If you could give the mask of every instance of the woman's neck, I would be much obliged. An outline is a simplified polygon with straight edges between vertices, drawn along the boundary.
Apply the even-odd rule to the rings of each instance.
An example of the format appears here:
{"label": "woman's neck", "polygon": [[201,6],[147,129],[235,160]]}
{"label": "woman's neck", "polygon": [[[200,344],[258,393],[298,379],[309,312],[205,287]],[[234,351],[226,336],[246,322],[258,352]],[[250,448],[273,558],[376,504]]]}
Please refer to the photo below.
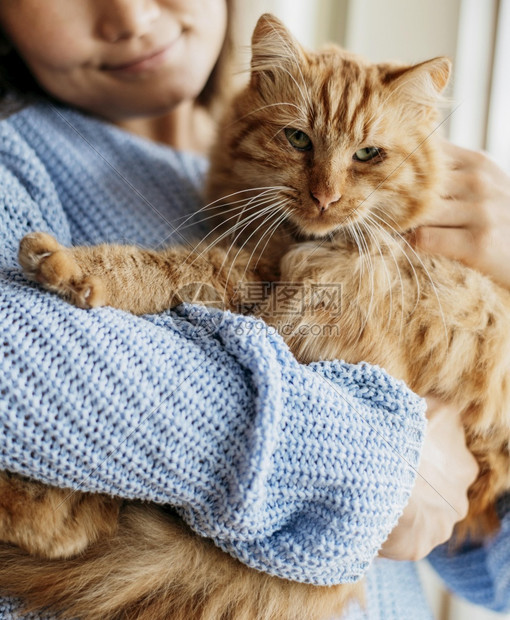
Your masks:
{"label": "woman's neck", "polygon": [[207,154],[214,137],[214,121],[207,111],[191,102],[184,102],[163,116],[158,117],[131,119],[115,123],[120,127],[133,133],[157,142],[163,143],[178,149],[192,151],[203,154]]}

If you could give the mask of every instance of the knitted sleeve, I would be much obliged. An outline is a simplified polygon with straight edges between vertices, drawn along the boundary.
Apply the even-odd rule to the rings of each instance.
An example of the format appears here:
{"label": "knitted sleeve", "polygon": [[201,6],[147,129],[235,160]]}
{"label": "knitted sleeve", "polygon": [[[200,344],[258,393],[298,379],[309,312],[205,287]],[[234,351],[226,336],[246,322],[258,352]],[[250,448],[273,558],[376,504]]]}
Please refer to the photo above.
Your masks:
{"label": "knitted sleeve", "polygon": [[429,561],[445,582],[448,588],[457,594],[470,601],[498,612],[510,612],[510,493],[499,500],[498,511],[501,521],[500,531],[482,544],[469,543],[454,551],[446,544],[435,549],[429,557]]}
{"label": "knitted sleeve", "polygon": [[249,565],[283,577],[318,584],[329,584],[359,579],[396,522],[407,501],[414,480],[424,429],[424,403],[403,385],[376,367],[340,363],[298,364],[280,337],[255,319],[188,305],[156,316],[137,317],[110,308],[82,311],[26,281],[16,265],[16,245],[23,234],[34,229],[48,230],[66,243],[70,236],[57,194],[41,165],[15,158],[17,144],[11,143],[7,163],[0,165],[0,315],[2,335],[0,361],[0,467],[56,485],[174,504],[195,531],[214,540],[217,545]]}

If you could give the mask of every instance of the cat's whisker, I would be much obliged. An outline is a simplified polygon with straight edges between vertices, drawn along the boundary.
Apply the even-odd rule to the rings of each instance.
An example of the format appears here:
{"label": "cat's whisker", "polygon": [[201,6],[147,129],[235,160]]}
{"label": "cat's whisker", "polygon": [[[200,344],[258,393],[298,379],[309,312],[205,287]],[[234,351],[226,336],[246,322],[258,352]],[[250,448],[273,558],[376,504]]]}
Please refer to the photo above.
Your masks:
{"label": "cat's whisker", "polygon": [[266,248],[269,242],[273,236],[276,231],[284,221],[288,218],[291,213],[291,209],[287,209],[285,205],[282,208],[284,217],[277,221],[274,226],[272,231],[269,236],[264,246],[259,254],[259,256],[253,268],[256,269],[261,257],[263,256]]}
{"label": "cat's whisker", "polygon": [[[284,220],[287,215],[276,212],[273,214],[268,216],[264,224],[267,225],[267,228],[260,237],[252,251],[244,269],[243,273],[239,279],[239,282],[243,282],[249,269],[255,271],[260,259],[262,256],[267,244],[272,237],[274,233],[278,230],[279,226]],[[267,235],[267,241],[262,251],[258,253],[258,257],[254,266],[251,268],[251,263],[257,249],[257,248]],[[267,223],[274,217],[274,221],[269,224]]]}
{"label": "cat's whisker", "polygon": [[[260,203],[266,204],[266,203],[275,199],[271,196],[262,196],[268,192],[263,192],[263,194],[252,197],[249,199],[246,205],[241,205],[241,213],[247,208],[250,203],[255,203],[256,206],[260,208],[261,204]],[[204,243],[205,240],[213,234],[216,230],[224,225],[224,221],[220,221],[217,225],[204,236],[201,238],[200,244]],[[213,242],[211,246],[226,237],[235,230],[235,226],[230,228],[223,234]],[[233,219],[237,217],[239,220],[237,213],[232,217],[228,218],[228,220]],[[196,250],[198,246],[196,245],[192,248],[192,252]],[[274,195],[276,198],[278,196],[278,192],[275,192]]]}
{"label": "cat's whisker", "polygon": [[[304,104],[305,104],[305,109],[304,113],[301,109],[303,116],[300,121],[306,124],[313,108],[311,100],[308,94],[308,99],[305,95],[302,88],[289,70],[282,68],[286,74],[290,77],[295,84],[299,91]],[[308,107],[308,111],[306,110],[306,106]]]}
{"label": "cat's whisker", "polygon": [[259,112],[261,112],[269,108],[276,107],[291,107],[295,108],[302,113],[301,108],[296,104],[288,102],[278,102],[276,103],[268,104],[260,107],[238,118],[231,123],[227,125],[227,128],[230,128],[237,123]]}
{"label": "cat's whisker", "polygon": [[[189,263],[185,263],[189,266],[192,266],[195,262],[201,258],[213,247],[227,237],[232,235],[238,227],[243,229],[238,233],[238,237],[248,225],[263,214],[273,209],[273,205],[269,205],[262,210],[249,215],[246,219],[236,223],[234,225],[217,237],[204,248],[200,249],[201,244],[203,243],[203,239],[191,249],[189,256],[191,256],[194,252],[198,252],[198,255]],[[231,245],[231,246],[236,242],[234,240]]]}
{"label": "cat's whisker", "polygon": [[263,256],[266,248],[269,242],[279,227],[288,216],[290,214],[290,210],[285,207],[287,203],[283,203],[279,208],[282,212],[280,216],[269,226],[267,231],[262,235],[252,251],[243,274],[242,279],[244,278],[246,274],[252,259],[257,248],[267,234],[267,239],[261,251],[259,252],[258,257],[253,268],[254,271],[257,267],[261,257]]}
{"label": "cat's whisker", "polygon": [[[350,225],[350,230],[354,235],[354,236],[361,260],[361,265],[360,278],[364,277],[365,269],[366,268],[369,275],[370,273],[369,264],[370,260],[369,253],[369,249],[367,245],[357,221],[353,219]],[[361,292],[361,286],[360,284],[359,292]]]}
{"label": "cat's whisker", "polygon": [[[284,39],[280,33],[279,34],[273,26],[273,30],[275,34],[280,40],[284,48],[287,52],[287,57],[291,58],[294,62],[295,67],[298,69],[301,79],[303,86],[306,90],[306,81],[302,72],[300,59],[296,57],[296,53],[288,41]],[[307,90],[308,98],[308,110],[310,113],[313,109],[313,106],[310,94]]]}
{"label": "cat's whisker", "polygon": [[377,222],[370,217],[370,213],[367,216],[367,224],[372,225],[390,240],[385,244],[392,258],[400,284],[401,296],[401,317],[399,333],[399,344],[402,338],[404,322],[405,294],[401,270],[393,250],[394,241],[390,234]]}
{"label": "cat's whisker", "polygon": [[[249,200],[237,201],[243,203],[226,209],[221,208],[221,213],[217,212],[181,227],[180,230],[184,230],[190,227],[195,226],[208,220],[221,217],[222,221],[221,225],[225,222],[235,218],[246,211],[250,211],[265,205],[268,202],[273,200],[277,194],[275,192],[275,196],[271,195],[259,196],[256,202],[253,198]],[[236,213],[228,218],[224,218],[224,215],[235,211]]]}
{"label": "cat's whisker", "polygon": [[[180,225],[175,228],[166,236],[162,240],[158,245],[163,248],[171,237],[188,227],[186,224],[192,218],[209,209],[218,209],[218,203],[230,197],[249,192],[264,190],[255,196],[248,196],[236,201],[225,204],[232,205],[243,203],[248,204],[259,198],[272,193],[276,196],[283,189],[289,189],[285,186],[264,186],[266,187],[252,188],[232,193],[205,205],[199,209],[176,219],[185,219]],[[202,242],[214,232],[220,225],[210,231],[202,238]],[[196,225],[203,220],[189,223],[189,227]],[[190,251],[194,251],[195,245]],[[240,205],[242,209],[243,204]]]}
{"label": "cat's whisker", "polygon": [[361,242],[360,232],[355,220],[352,220],[352,222],[349,222],[350,217],[346,222],[346,228],[351,234],[355,242],[360,257],[361,273],[362,275],[364,272],[364,251]]}
{"label": "cat's whisker", "polygon": [[449,347],[448,331],[444,314],[437,288],[425,264],[419,255],[401,233],[400,233],[385,220],[373,213],[374,216],[381,220],[383,224],[387,225],[398,236],[417,259],[424,271],[431,285],[433,292],[438,304],[439,311],[442,321],[445,334],[446,343],[446,347]]}
{"label": "cat's whisker", "polygon": [[359,232],[361,241],[366,252],[366,256],[368,261],[369,272],[370,276],[370,298],[369,302],[368,307],[365,312],[365,317],[358,334],[357,342],[361,338],[371,315],[371,313],[374,297],[375,273],[371,252],[367,242],[363,235],[358,222],[354,222]]}
{"label": "cat's whisker", "polygon": [[402,277],[401,270],[392,247],[393,243],[393,239],[391,237],[386,231],[382,230],[390,239],[390,243],[387,243],[386,246],[387,247],[393,262],[395,266],[397,276],[399,280],[400,288],[400,299],[401,303],[400,318],[400,325],[399,330],[398,343],[400,344],[402,340],[404,327],[405,323],[405,291]]}
{"label": "cat's whisker", "polygon": [[[282,198],[281,191],[274,193],[269,197],[266,197],[260,206],[264,206],[265,205],[269,202],[270,203],[276,199],[279,200]],[[242,210],[238,217],[238,222],[239,222],[245,210]],[[250,209],[251,211],[251,206]]]}
{"label": "cat's whisker", "polygon": [[[239,255],[243,250],[253,236],[257,234],[260,229],[265,226],[272,216],[272,214],[264,218],[262,222],[256,227],[244,241],[239,248],[236,253],[231,263],[226,279],[226,283],[228,284],[230,278],[230,274],[235,263]],[[286,200],[283,200],[271,206],[271,211],[274,211],[278,213],[280,208],[285,204]],[[231,245],[222,264],[222,268],[225,261],[229,256],[232,245]],[[241,232],[241,234],[245,231],[246,226]]]}
{"label": "cat's whisker", "polygon": [[367,221],[360,221],[358,225],[362,233],[365,232],[372,242],[372,245],[376,248],[380,258],[382,266],[384,270],[390,298],[390,317],[392,312],[393,307],[392,292],[391,279],[390,279],[385,260],[382,252],[381,243],[377,236],[371,228]]}
{"label": "cat's whisker", "polygon": [[[422,290],[421,284],[415,266],[413,262],[407,253],[405,246],[399,245],[398,247],[406,259],[412,271],[414,280],[416,284],[415,302],[413,307],[410,312],[410,314],[414,313],[419,304],[421,298]],[[389,227],[395,235],[401,238],[401,240],[405,240],[395,227],[391,226],[382,216],[372,211],[371,219],[375,224],[376,222],[373,218],[377,218],[379,227],[383,230],[385,230],[383,224]],[[398,222],[388,213],[384,214],[394,222],[395,226],[398,226]],[[386,230],[387,235],[391,237],[390,233]]]}
{"label": "cat's whisker", "polygon": [[[275,209],[275,205],[272,203],[262,210],[243,219],[236,226],[235,235],[232,239],[230,244],[226,252],[225,257],[221,265],[221,269],[222,269],[226,261],[230,259],[230,254],[237,242],[250,225],[263,217],[262,226],[266,220],[266,216],[270,216]],[[246,244],[246,239],[242,244],[241,248]]]}
{"label": "cat's whisker", "polygon": [[347,228],[353,239],[355,243],[360,258],[359,262],[358,277],[358,292],[357,297],[359,298],[361,291],[362,281],[365,269],[364,260],[364,254],[357,225],[355,221],[351,222],[347,221]]}
{"label": "cat's whisker", "polygon": [[225,257],[220,268],[221,270],[225,262],[229,257],[232,249],[245,230],[254,222],[259,218],[264,217],[269,213],[275,209],[275,205],[272,203],[265,207],[261,210],[249,215],[241,221],[239,221],[227,230],[222,236],[201,252],[205,252],[216,243],[226,237],[231,236],[235,233],[235,235],[226,251]]}
{"label": "cat's whisker", "polygon": [[[277,192],[282,190],[289,189],[285,186],[263,186],[261,187],[257,187],[249,188],[237,191],[221,197],[205,205],[199,209],[192,212],[188,215],[184,221],[176,230],[178,231],[188,220],[207,209],[216,208],[219,203],[226,201],[226,204],[234,204],[238,201],[232,202],[228,202],[228,199],[233,198],[239,195],[254,192],[262,192],[256,196],[259,196],[267,192],[273,191]],[[240,200],[250,200],[254,197],[250,196]]]}
{"label": "cat's whisker", "polygon": [[[216,203],[210,203],[212,204],[207,204],[196,210],[188,212],[181,216],[176,217],[175,220],[176,221],[189,219],[210,209],[215,208],[220,208]],[[252,198],[250,197],[243,197],[242,199],[226,202],[225,205],[232,206],[244,203]]]}
{"label": "cat's whisker", "polygon": [[[249,214],[245,217],[238,220],[238,222],[229,229],[229,234],[233,238],[231,246],[236,243],[237,240],[240,236],[246,227],[246,224],[251,224],[259,218],[266,215],[275,209],[275,205],[280,203],[275,203],[273,198],[271,202],[258,211]],[[279,196],[278,200],[283,200],[283,198]],[[239,231],[238,229],[242,229]]]}
{"label": "cat's whisker", "polygon": [[[345,220],[345,223],[341,230],[346,236],[348,232],[354,241],[360,257],[360,268],[358,274],[358,299],[360,298],[362,287],[362,283],[365,271],[365,265],[370,278],[374,277],[371,270],[371,261],[367,244],[359,227],[357,222],[348,215]],[[358,336],[356,340],[357,343],[361,337],[363,327],[362,329],[358,330]]]}
{"label": "cat's whisker", "polygon": [[[414,280],[416,284],[415,299],[414,307],[412,309],[410,313],[412,314],[416,309],[418,305],[421,298],[421,286],[417,272],[413,262],[408,255],[404,248],[400,245],[398,245],[400,250],[406,259],[409,265],[413,275]],[[387,235],[391,238],[390,234],[381,224],[385,224],[390,227],[395,234],[401,237],[400,233],[394,228],[389,225],[383,218],[379,216],[374,212],[372,212],[371,215],[367,215],[373,223],[378,225],[381,230],[386,232]],[[378,222],[372,218],[377,218]]]}
{"label": "cat's whisker", "polygon": [[[416,283],[416,290],[414,306],[410,311],[411,316],[415,312],[419,305],[422,294],[422,287],[414,264],[407,252],[407,247],[410,245],[406,243],[403,245],[399,245],[400,250],[406,259],[412,270],[414,280]],[[377,217],[380,221],[389,226],[394,234],[403,241],[406,239],[401,235],[396,228],[391,226],[382,216],[378,216],[374,213],[373,215]],[[395,223],[395,227],[399,224],[389,214],[385,214]],[[427,276],[431,283],[431,284],[434,289],[434,284],[431,279],[430,275],[427,272]]]}
{"label": "cat's whisker", "polygon": [[[297,106],[300,110],[302,114],[301,122],[306,123],[309,116],[309,112],[313,109],[311,101],[309,97],[306,97],[302,87],[299,84],[294,76],[293,76],[291,71],[282,65],[274,66],[270,66],[264,63],[253,67],[251,71],[258,72],[265,72],[265,71],[278,69],[285,73],[292,80],[299,92],[302,100],[305,105],[305,109],[304,111]],[[306,109],[308,106],[308,111]]]}
{"label": "cat's whisker", "polygon": [[382,251],[382,239],[380,239],[372,228],[371,222],[367,219],[360,223],[360,227],[365,230],[377,248],[385,274],[388,287],[389,301],[388,319],[386,325],[386,331],[388,331],[390,326],[393,314],[393,291],[392,280],[389,273],[385,258]]}
{"label": "cat's whisker", "polygon": [[[189,263],[185,263],[189,266],[191,266],[209,250],[224,239],[232,234],[238,227],[242,225],[242,221],[240,224],[238,215],[237,213],[228,220],[236,218],[236,223],[229,228],[220,235],[214,236],[205,249],[199,251],[200,246],[205,242],[207,238],[211,236],[216,230],[224,225],[223,221],[219,223],[206,235],[201,238],[199,242],[194,245],[190,250],[189,256],[198,251],[200,253]],[[260,211],[257,210],[249,216],[255,218]]]}
{"label": "cat's whisker", "polygon": [[355,234],[356,245],[357,245],[360,258],[358,274],[358,289],[357,298],[359,299],[361,294],[362,286],[365,273],[365,252],[362,244],[360,235],[357,224],[354,222],[352,229]]}
{"label": "cat's whisker", "polygon": [[351,229],[355,235],[356,244],[358,247],[360,258],[360,268],[358,274],[358,289],[357,298],[359,299],[361,295],[363,281],[365,273],[366,251],[366,246],[363,242],[362,235],[356,222],[354,220]]}
{"label": "cat's whisker", "polygon": [[[238,217],[239,213],[246,210],[246,205],[240,205],[238,206],[223,210],[221,213],[221,216],[217,213],[210,215],[200,219],[195,222],[189,223],[180,229],[182,231],[193,227],[208,221],[209,220],[213,220],[217,218],[222,217],[227,214],[234,213],[234,215],[224,220],[221,221],[227,221],[236,217]],[[254,209],[257,205],[254,205]]]}

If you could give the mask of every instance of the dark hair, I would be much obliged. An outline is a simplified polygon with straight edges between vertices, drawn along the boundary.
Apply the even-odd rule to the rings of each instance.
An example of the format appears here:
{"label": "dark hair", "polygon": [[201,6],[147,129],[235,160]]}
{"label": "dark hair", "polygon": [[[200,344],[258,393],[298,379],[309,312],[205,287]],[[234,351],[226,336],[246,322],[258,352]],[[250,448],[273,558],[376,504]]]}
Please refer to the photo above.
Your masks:
{"label": "dark hair", "polygon": [[[6,35],[0,30],[0,117],[5,117],[21,109],[38,101],[53,99],[38,84]],[[205,86],[197,98],[197,104],[213,112],[222,103],[230,78],[230,65],[232,56],[233,40],[232,32],[233,26],[233,13],[235,0],[225,0],[227,7],[227,27],[225,39],[217,61]]]}
{"label": "dark hair", "polygon": [[0,116],[5,117],[32,103],[45,97],[43,92],[3,32],[0,29]]}
{"label": "dark hair", "polygon": [[198,96],[196,102],[214,113],[216,107],[221,106],[228,94],[228,89],[231,83],[231,77],[234,42],[233,31],[235,4],[235,0],[225,0],[227,7],[227,22],[225,39],[217,61],[202,92]]}

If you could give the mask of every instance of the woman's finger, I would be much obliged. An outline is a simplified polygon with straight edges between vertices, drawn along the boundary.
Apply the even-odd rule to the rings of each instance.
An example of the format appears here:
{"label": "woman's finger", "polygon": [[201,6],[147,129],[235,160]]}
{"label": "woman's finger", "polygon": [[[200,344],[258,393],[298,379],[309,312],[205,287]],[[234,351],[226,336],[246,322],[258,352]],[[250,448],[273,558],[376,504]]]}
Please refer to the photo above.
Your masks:
{"label": "woman's finger", "polygon": [[476,206],[448,198],[443,198],[437,202],[434,208],[420,223],[423,226],[447,227],[458,228],[468,227],[476,223],[477,219]]}
{"label": "woman's finger", "polygon": [[446,140],[442,140],[441,145],[442,152],[446,157],[448,166],[453,170],[476,170],[491,160],[485,153],[479,151],[475,151],[464,148]]}
{"label": "woman's finger", "polygon": [[441,194],[444,198],[462,201],[468,203],[472,201],[474,195],[478,200],[480,191],[486,193],[485,179],[486,175],[479,171],[474,173],[466,169],[461,170],[450,170],[444,177],[441,187]]}
{"label": "woman's finger", "polygon": [[413,236],[414,245],[419,249],[427,253],[434,254],[439,254],[451,259],[458,260],[463,262],[469,264],[475,248],[475,242],[473,234],[470,229],[466,228],[436,227],[438,226],[425,226],[415,230]]}

